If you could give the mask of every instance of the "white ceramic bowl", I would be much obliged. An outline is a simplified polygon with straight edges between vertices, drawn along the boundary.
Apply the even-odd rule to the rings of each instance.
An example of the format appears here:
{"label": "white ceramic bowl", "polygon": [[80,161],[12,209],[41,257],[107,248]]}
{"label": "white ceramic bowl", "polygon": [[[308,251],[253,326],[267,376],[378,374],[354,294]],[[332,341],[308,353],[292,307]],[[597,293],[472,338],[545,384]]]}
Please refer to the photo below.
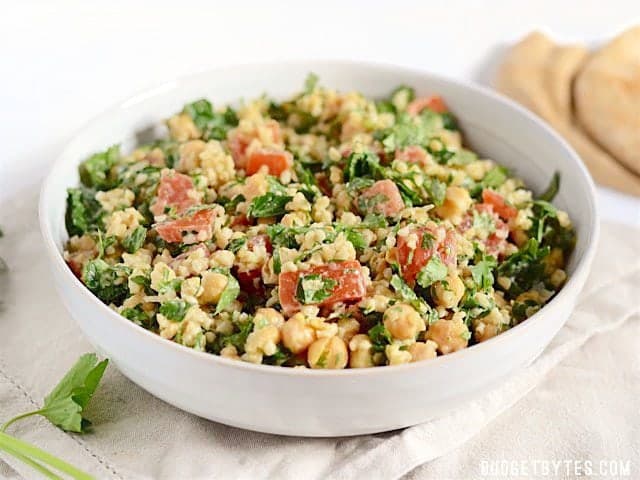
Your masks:
{"label": "white ceramic bowl", "polygon": [[[203,73],[169,83],[129,99],[94,119],[77,134],[55,163],[42,188],[39,211],[41,227],[57,287],[63,302],[90,342],[134,382],[166,402],[203,417],[237,427],[271,433],[307,436],[340,436],[384,431],[416,424],[435,418],[488,390],[535,359],[567,320],[587,275],[598,236],[598,222],[593,181],[573,150],[538,118],[489,90],[410,69],[378,64],[324,61],[237,66]],[[65,189],[78,184],[77,166],[87,155],[119,142],[125,150],[164,132],[161,121],[182,108],[185,102],[205,96],[218,105],[267,93],[281,99],[299,90],[308,72],[318,73],[323,84],[345,91],[354,89],[375,97],[385,97],[397,84],[414,86],[419,94],[440,93],[461,123],[468,144],[485,156],[509,166],[535,190],[542,190],[556,169],[563,177],[557,204],[569,212],[577,230],[577,245],[568,267],[569,281],[551,302],[528,320],[491,340],[434,360],[397,366],[335,371],[302,370],[249,364],[191,350],[141,328],[110,310],[87,290],[66,266],[61,254],[67,236],[64,225]]]}

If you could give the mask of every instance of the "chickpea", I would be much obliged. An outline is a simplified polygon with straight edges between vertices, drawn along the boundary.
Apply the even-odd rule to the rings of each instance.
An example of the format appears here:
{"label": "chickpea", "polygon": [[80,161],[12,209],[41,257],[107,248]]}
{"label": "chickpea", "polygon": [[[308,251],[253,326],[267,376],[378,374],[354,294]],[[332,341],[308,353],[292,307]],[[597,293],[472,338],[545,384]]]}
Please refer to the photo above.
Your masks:
{"label": "chickpea", "polygon": [[362,334],[357,334],[350,340],[349,345],[350,354],[349,363],[351,368],[362,368],[375,366],[374,365],[372,354],[372,344],[368,335]]}
{"label": "chickpea", "polygon": [[201,288],[201,292],[198,298],[201,304],[217,304],[221,295],[226,287],[228,282],[227,276],[223,274],[215,272],[207,271],[202,274]]}
{"label": "chickpea", "polygon": [[280,341],[281,338],[279,329],[273,325],[268,325],[250,333],[245,344],[245,353],[242,357],[243,360],[253,363],[261,363],[264,355],[272,355],[276,353],[278,348],[277,345]]}
{"label": "chickpea", "polygon": [[333,337],[323,338],[317,340],[310,345],[307,354],[307,360],[312,369],[341,369],[346,367],[349,358],[346,343],[340,338],[334,335]]}
{"label": "chickpea", "polygon": [[428,340],[425,342],[417,342],[409,346],[408,350],[411,355],[411,362],[415,362],[430,359],[436,358],[437,354],[436,350],[438,345],[432,341]]}
{"label": "chickpea", "polygon": [[438,351],[442,354],[447,354],[467,347],[470,333],[466,325],[462,319],[459,317],[451,320],[441,319],[430,325],[425,337],[438,345]]}
{"label": "chickpea", "polygon": [[479,342],[485,341],[495,336],[502,331],[504,325],[508,324],[508,320],[498,308],[493,308],[489,314],[479,319],[474,322],[474,339]]}
{"label": "chickpea", "polygon": [[220,352],[220,356],[231,359],[237,360],[241,359],[240,358],[237,351],[235,346],[231,345],[226,345]]}
{"label": "chickpea", "polygon": [[201,138],[201,133],[198,129],[189,115],[184,113],[181,113],[170,118],[167,122],[171,137],[180,142],[184,142],[193,139]]}
{"label": "chickpea", "polygon": [[316,335],[315,331],[308,323],[304,315],[299,312],[282,324],[281,332],[284,346],[294,353],[299,353],[307,349],[316,339]]}
{"label": "chickpea", "polygon": [[404,345],[398,343],[394,343],[385,347],[385,353],[388,359],[389,365],[398,365],[408,363],[412,361],[412,356],[407,347]]}
{"label": "chickpea", "polygon": [[462,215],[468,210],[471,205],[472,201],[468,191],[464,188],[456,186],[449,186],[446,190],[444,202],[433,211],[441,218],[450,220],[454,224],[458,224],[462,219]]}
{"label": "chickpea", "polygon": [[338,320],[338,335],[345,343],[349,343],[353,336],[359,332],[360,328],[360,323],[356,319],[352,318],[342,318]]}
{"label": "chickpea", "polygon": [[401,340],[415,339],[419,332],[426,330],[425,322],[416,310],[406,303],[396,303],[385,311],[383,318],[384,325],[394,338]]}
{"label": "chickpea", "polygon": [[254,318],[254,323],[257,329],[262,328],[267,325],[273,325],[280,329],[284,323],[284,318],[281,313],[276,310],[272,308],[261,308],[256,311]]}
{"label": "chickpea", "polygon": [[445,308],[452,308],[458,305],[464,294],[465,290],[465,285],[461,278],[456,273],[450,273],[447,277],[445,282],[439,282],[434,285],[434,295],[437,304]]}

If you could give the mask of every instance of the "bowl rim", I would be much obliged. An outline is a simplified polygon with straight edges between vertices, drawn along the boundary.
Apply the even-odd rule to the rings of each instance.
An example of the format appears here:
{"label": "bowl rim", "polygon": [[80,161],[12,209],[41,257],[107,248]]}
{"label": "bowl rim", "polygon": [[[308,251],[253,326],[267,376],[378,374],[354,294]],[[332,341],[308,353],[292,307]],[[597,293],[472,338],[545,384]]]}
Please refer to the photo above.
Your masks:
{"label": "bowl rim", "polygon": [[[600,233],[599,210],[594,182],[585,165],[572,147],[540,117],[508,98],[489,88],[471,81],[456,79],[420,68],[385,62],[338,59],[294,59],[278,62],[274,61],[226,64],[177,77],[142,90],[100,112],[81,126],[72,136],[50,167],[40,189],[38,212],[40,228],[45,247],[52,262],[52,267],[62,272],[62,277],[78,292],[89,300],[103,316],[122,324],[143,342],[157,342],[160,348],[173,349],[178,355],[182,353],[195,361],[204,361],[222,367],[263,374],[271,374],[305,378],[378,376],[438,367],[443,363],[479,357],[485,351],[509,342],[511,337],[524,337],[535,321],[562,302],[569,301],[580,293],[583,283],[580,279],[586,276],[593,260]],[[488,340],[449,354],[425,361],[403,364],[339,370],[283,367],[245,362],[193,349],[164,338],[131,322],[102,302],[71,272],[56,245],[47,215],[47,199],[57,193],[52,184],[55,173],[65,162],[67,152],[77,138],[101,119],[112,116],[122,109],[131,107],[151,97],[165,93],[182,84],[203,75],[213,75],[232,69],[268,67],[288,67],[321,65],[342,68],[383,69],[416,76],[427,77],[465,89],[479,95],[484,96],[532,122],[561,147],[574,165],[576,172],[586,183],[590,223],[582,228],[590,232],[584,252],[562,289],[536,313],[517,325]]]}

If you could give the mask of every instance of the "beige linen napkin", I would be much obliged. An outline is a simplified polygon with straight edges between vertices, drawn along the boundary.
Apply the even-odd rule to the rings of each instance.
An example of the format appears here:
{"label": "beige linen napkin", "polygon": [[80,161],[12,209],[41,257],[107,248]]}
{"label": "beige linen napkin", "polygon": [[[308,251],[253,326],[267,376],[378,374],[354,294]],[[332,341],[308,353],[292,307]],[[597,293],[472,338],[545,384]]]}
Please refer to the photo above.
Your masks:
{"label": "beige linen napkin", "polygon": [[[532,451],[542,459],[557,455],[618,455],[635,462],[640,455],[640,431],[637,399],[640,392],[640,359],[638,355],[640,296],[640,231],[620,225],[603,224],[601,241],[594,266],[574,314],[539,359],[496,389],[446,417],[408,429],[383,434],[337,439],[302,439],[253,433],[210,422],[177,410],[150,395],[123,377],[113,366],[109,368],[88,413],[95,426],[93,433],[81,436],[65,434],[43,420],[32,419],[16,425],[11,432],[62,457],[99,478],[208,478],[268,478],[314,479],[397,478],[409,473],[412,478],[477,478],[479,461],[509,453],[506,458],[527,459]],[[0,279],[0,293],[4,306],[0,313],[0,411],[3,419],[33,408],[80,354],[91,349],[62,306],[52,286],[37,226],[35,197],[30,192],[0,206],[0,222],[6,234],[0,241],[0,254],[6,261],[11,271]],[[10,457],[1,456],[0,475],[34,478],[34,472]],[[610,367],[598,377],[578,368],[558,380],[558,375],[573,362]],[[592,348],[606,331],[608,335],[624,332],[613,344],[600,341],[597,351]],[[589,382],[607,377],[621,391]],[[558,409],[565,397],[577,399],[567,412]],[[576,361],[586,341],[593,356]],[[529,398],[537,399],[537,404],[516,415]],[[585,436],[582,421],[597,425]],[[551,418],[558,422],[557,428],[544,423]],[[603,442],[613,434],[619,443]],[[640,475],[640,467],[634,462],[634,475]]]}

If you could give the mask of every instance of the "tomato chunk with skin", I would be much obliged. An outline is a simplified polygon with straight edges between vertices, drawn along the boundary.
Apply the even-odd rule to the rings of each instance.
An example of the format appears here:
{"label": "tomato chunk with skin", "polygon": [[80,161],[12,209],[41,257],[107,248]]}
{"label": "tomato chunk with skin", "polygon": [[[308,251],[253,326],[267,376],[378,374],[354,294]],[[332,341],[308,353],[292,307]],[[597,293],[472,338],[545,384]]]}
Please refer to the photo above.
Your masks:
{"label": "tomato chunk with skin", "polygon": [[485,204],[492,205],[493,209],[502,219],[507,220],[514,218],[518,215],[518,209],[511,205],[509,205],[501,195],[493,191],[488,189],[484,189],[482,193],[482,199]]}
{"label": "tomato chunk with skin", "polygon": [[165,170],[162,174],[157,191],[157,196],[154,202],[150,207],[150,211],[156,216],[162,215],[167,207],[176,209],[176,213],[180,214],[190,207],[199,204],[198,200],[192,197],[189,192],[194,190],[194,185],[191,177],[180,173]]}
{"label": "tomato chunk with skin", "polygon": [[302,306],[296,296],[299,278],[312,274],[318,274],[324,279],[330,279],[336,281],[329,297],[313,305],[322,306],[331,306],[339,302],[352,303],[360,300],[366,295],[366,284],[361,265],[357,260],[316,266],[304,271],[284,272],[279,274],[279,297],[284,313],[289,316],[299,311]]}
{"label": "tomato chunk with skin", "polygon": [[449,111],[441,96],[436,95],[432,95],[430,96],[417,98],[410,103],[407,107],[407,112],[411,115],[417,115],[423,110],[427,108],[437,113],[443,113]]}
{"label": "tomato chunk with skin", "polygon": [[[416,277],[422,268],[428,263],[432,256],[436,255],[446,264],[453,264],[456,260],[456,247],[455,234],[453,230],[448,230],[441,226],[434,227],[427,227],[419,228],[415,230],[407,236],[398,236],[397,241],[398,259],[400,266],[402,276],[407,283],[412,287],[415,283]],[[416,234],[415,245],[411,244],[414,239],[409,240],[412,234]]]}
{"label": "tomato chunk with skin", "polygon": [[424,166],[428,165],[430,162],[429,157],[427,153],[422,147],[418,146],[409,146],[405,148],[396,152],[395,158],[398,160],[405,161],[405,162],[418,164]]}
{"label": "tomato chunk with skin", "polygon": [[270,149],[261,149],[251,153],[247,161],[246,172],[247,175],[252,175],[256,173],[264,166],[266,166],[270,175],[277,176],[292,167],[293,162],[293,158],[290,153],[282,150]]}
{"label": "tomato chunk with skin", "polygon": [[167,242],[172,243],[183,242],[183,234],[194,233],[196,236],[196,241],[202,242],[212,237],[212,223],[215,216],[215,211],[208,209],[197,211],[192,215],[156,224],[155,228],[161,238]]}
{"label": "tomato chunk with skin", "polygon": [[369,212],[373,212],[381,214],[387,217],[394,216],[404,209],[405,206],[397,186],[392,180],[387,179],[376,182],[370,187],[361,192],[358,204],[364,206],[365,213]]}

